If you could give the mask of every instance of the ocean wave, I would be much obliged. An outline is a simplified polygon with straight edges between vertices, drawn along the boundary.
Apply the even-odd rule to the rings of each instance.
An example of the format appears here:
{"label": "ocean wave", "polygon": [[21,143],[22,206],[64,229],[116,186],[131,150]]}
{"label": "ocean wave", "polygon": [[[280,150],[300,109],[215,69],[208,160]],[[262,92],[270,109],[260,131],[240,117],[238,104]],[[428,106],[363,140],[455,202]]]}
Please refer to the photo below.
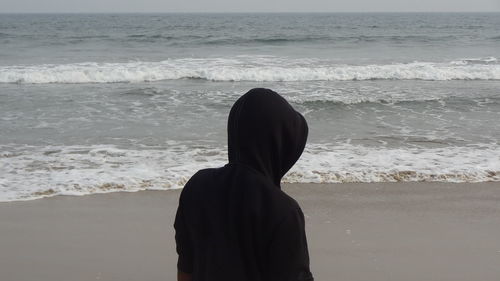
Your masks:
{"label": "ocean wave", "polygon": [[317,95],[306,96],[290,97],[289,100],[296,104],[301,104],[306,106],[319,107],[344,106],[367,104],[394,105],[399,105],[407,103],[418,104],[416,103],[428,104],[434,102],[444,106],[449,102],[459,103],[463,105],[469,104],[473,106],[500,105],[500,96],[496,97],[485,97],[467,98],[452,96],[430,96],[432,95],[424,96],[396,96],[392,97],[389,95],[385,97],[377,96],[341,96]]}
{"label": "ocean wave", "polygon": [[309,146],[295,167],[284,178],[285,182],[333,183],[362,182],[366,183],[375,182],[413,182],[417,181],[464,182],[500,181],[500,147],[496,145],[485,145],[462,147],[422,148],[398,148],[370,147],[346,144],[342,145],[314,144]]}
{"label": "ocean wave", "polygon": [[364,35],[360,36],[350,36],[340,37],[334,38],[341,41],[362,42],[382,42],[405,43],[417,43],[421,42],[425,43],[432,42],[438,42],[449,41],[453,40],[457,38],[456,36],[448,35],[441,36],[417,35]]}
{"label": "ocean wave", "polygon": [[180,37],[160,34],[131,34],[133,35],[128,35],[124,38],[118,37],[112,38],[113,41],[125,42],[129,41],[146,42],[155,42],[159,41],[163,42],[165,41],[180,40],[185,40],[189,39],[193,40],[197,39],[197,36],[178,36]]}
{"label": "ocean wave", "polygon": [[256,37],[227,37],[209,38],[205,38],[207,39],[199,42],[207,45],[231,45],[254,44],[277,44],[294,43],[309,42],[307,43],[315,42],[330,41],[335,40],[340,38],[331,37],[322,35],[301,35],[297,36],[278,36]]}
{"label": "ocean wave", "polygon": [[[135,149],[124,149],[109,145],[32,147],[26,146],[0,146],[0,165],[4,171],[0,183],[0,201],[28,200],[57,195],[81,195],[119,191],[158,190],[181,188],[193,173],[200,169],[225,165],[227,157],[226,148],[209,145],[198,145],[173,143],[165,148]],[[500,145],[482,145],[462,147],[426,148],[392,148],[359,146],[347,144],[308,144],[303,155],[294,167],[282,180],[286,183],[334,183],[357,182],[405,182],[416,181],[471,182],[500,181]]]}
{"label": "ocean wave", "polygon": [[466,58],[450,62],[452,63],[450,64],[459,65],[472,65],[477,64],[481,65],[498,64],[498,59],[494,57],[487,57],[483,58]]}
{"label": "ocean wave", "polygon": [[[291,36],[278,36],[256,37],[218,37],[206,38],[197,42],[198,44],[213,45],[233,45],[262,44],[281,45],[293,43],[314,43],[316,44],[327,43],[331,45],[359,43],[360,44],[378,42],[390,42],[399,44],[404,43],[417,43],[440,42],[453,40],[457,38],[456,36],[439,36],[417,35],[367,35],[345,36],[317,35],[313,35],[301,34],[303,35]],[[377,26],[367,28],[378,28]],[[176,40],[177,38],[170,38]]]}
{"label": "ocean wave", "polygon": [[[108,41],[125,43],[130,41],[145,42],[179,45],[199,45],[232,46],[271,44],[272,45],[281,45],[297,43],[308,43],[319,44],[324,43],[337,45],[339,44],[383,42],[394,43],[409,43],[444,42],[457,40],[458,36],[451,35],[395,35],[373,34],[339,35],[324,33],[312,33],[305,31],[300,32],[297,34],[275,33],[267,34],[257,34],[250,36],[242,36],[237,33],[200,33],[196,34],[181,32],[167,32],[151,33],[150,31],[142,32],[127,34],[113,34],[115,35],[103,34],[77,35],[52,33],[50,34],[12,34],[0,33],[0,39],[5,35],[15,39],[20,38],[43,39],[49,38],[62,44],[71,43],[71,41],[66,41],[76,39],[83,40],[90,42],[94,40],[101,41]],[[382,27],[374,25],[363,27],[369,29],[378,29]],[[342,29],[343,27],[338,26],[334,28]],[[498,39],[495,37],[491,37],[493,40]]]}
{"label": "ocean wave", "polygon": [[234,58],[195,58],[173,59],[157,62],[98,63],[94,62],[67,64],[23,65],[13,66],[0,66],[0,83],[115,83],[148,82],[183,79],[202,79],[210,81],[337,81],[366,80],[500,80],[500,66],[496,58],[460,60],[447,63],[421,62],[385,64],[355,65],[336,64],[326,61],[311,59],[296,60],[283,58],[243,56]]}

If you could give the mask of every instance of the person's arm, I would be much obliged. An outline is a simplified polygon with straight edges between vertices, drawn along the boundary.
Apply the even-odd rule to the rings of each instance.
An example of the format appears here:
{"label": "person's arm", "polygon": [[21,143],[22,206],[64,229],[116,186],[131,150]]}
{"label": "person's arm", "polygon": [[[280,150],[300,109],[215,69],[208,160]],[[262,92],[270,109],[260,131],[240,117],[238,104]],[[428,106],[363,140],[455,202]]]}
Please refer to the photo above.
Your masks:
{"label": "person's arm", "polygon": [[180,281],[192,281],[192,274],[181,272],[183,271],[178,270],[177,280]]}
{"label": "person's arm", "polygon": [[193,255],[192,243],[191,242],[188,234],[188,230],[186,224],[184,220],[182,198],[182,193],[181,196],[178,207],[174,224],[175,232],[176,250],[178,254],[178,260],[177,264],[178,274],[177,281],[191,281],[192,279]]}
{"label": "person's arm", "polygon": [[274,233],[269,250],[269,276],[268,280],[279,281],[313,281],[314,279],[309,267],[309,257],[305,230],[304,215],[300,209],[296,209],[283,220],[277,227]]}

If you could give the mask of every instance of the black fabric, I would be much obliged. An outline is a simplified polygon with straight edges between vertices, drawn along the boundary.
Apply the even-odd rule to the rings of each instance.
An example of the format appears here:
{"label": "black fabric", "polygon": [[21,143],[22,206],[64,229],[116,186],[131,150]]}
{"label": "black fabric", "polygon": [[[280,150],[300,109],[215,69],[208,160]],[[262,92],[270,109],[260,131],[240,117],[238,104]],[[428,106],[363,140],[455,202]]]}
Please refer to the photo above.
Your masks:
{"label": "black fabric", "polygon": [[294,110],[283,97],[268,89],[253,89],[241,97],[232,107],[228,122],[228,137],[229,163],[222,168],[199,170],[188,182],[182,191],[175,221],[177,251],[179,256],[178,269],[183,272],[192,274],[194,281],[285,281],[313,280],[309,267],[309,260],[303,214],[297,202],[280,190],[280,180],[299,158],[305,146],[308,131],[307,124],[302,115]]}

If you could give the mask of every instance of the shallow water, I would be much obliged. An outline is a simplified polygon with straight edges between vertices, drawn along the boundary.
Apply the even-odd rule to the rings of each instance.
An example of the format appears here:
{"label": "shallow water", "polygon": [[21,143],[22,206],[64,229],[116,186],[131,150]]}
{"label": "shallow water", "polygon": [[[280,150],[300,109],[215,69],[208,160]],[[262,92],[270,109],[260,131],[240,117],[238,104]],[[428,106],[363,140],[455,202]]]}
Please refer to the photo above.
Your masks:
{"label": "shallow water", "polygon": [[310,127],[309,143],[302,158],[284,180],[288,182],[329,182],[444,181],[465,182],[500,181],[500,64],[500,13],[485,14],[219,14],[92,15],[0,15],[0,201],[26,200],[57,194],[83,194],[120,190],[180,188],[193,172],[201,168],[221,165],[226,162],[225,123],[231,105],[241,94],[254,87],[269,87],[285,96],[308,120]]}

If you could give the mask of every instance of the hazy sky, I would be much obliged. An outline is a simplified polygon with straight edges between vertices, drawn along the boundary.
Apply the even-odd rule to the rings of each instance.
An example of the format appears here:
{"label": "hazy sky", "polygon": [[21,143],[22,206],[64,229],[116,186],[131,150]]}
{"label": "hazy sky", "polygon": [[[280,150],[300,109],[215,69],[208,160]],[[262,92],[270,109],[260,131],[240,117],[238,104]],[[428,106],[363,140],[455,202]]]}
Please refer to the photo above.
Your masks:
{"label": "hazy sky", "polygon": [[0,12],[6,13],[11,12],[350,12],[388,12],[407,11],[426,12],[449,11],[500,11],[500,0],[211,0],[89,0],[0,0]]}

